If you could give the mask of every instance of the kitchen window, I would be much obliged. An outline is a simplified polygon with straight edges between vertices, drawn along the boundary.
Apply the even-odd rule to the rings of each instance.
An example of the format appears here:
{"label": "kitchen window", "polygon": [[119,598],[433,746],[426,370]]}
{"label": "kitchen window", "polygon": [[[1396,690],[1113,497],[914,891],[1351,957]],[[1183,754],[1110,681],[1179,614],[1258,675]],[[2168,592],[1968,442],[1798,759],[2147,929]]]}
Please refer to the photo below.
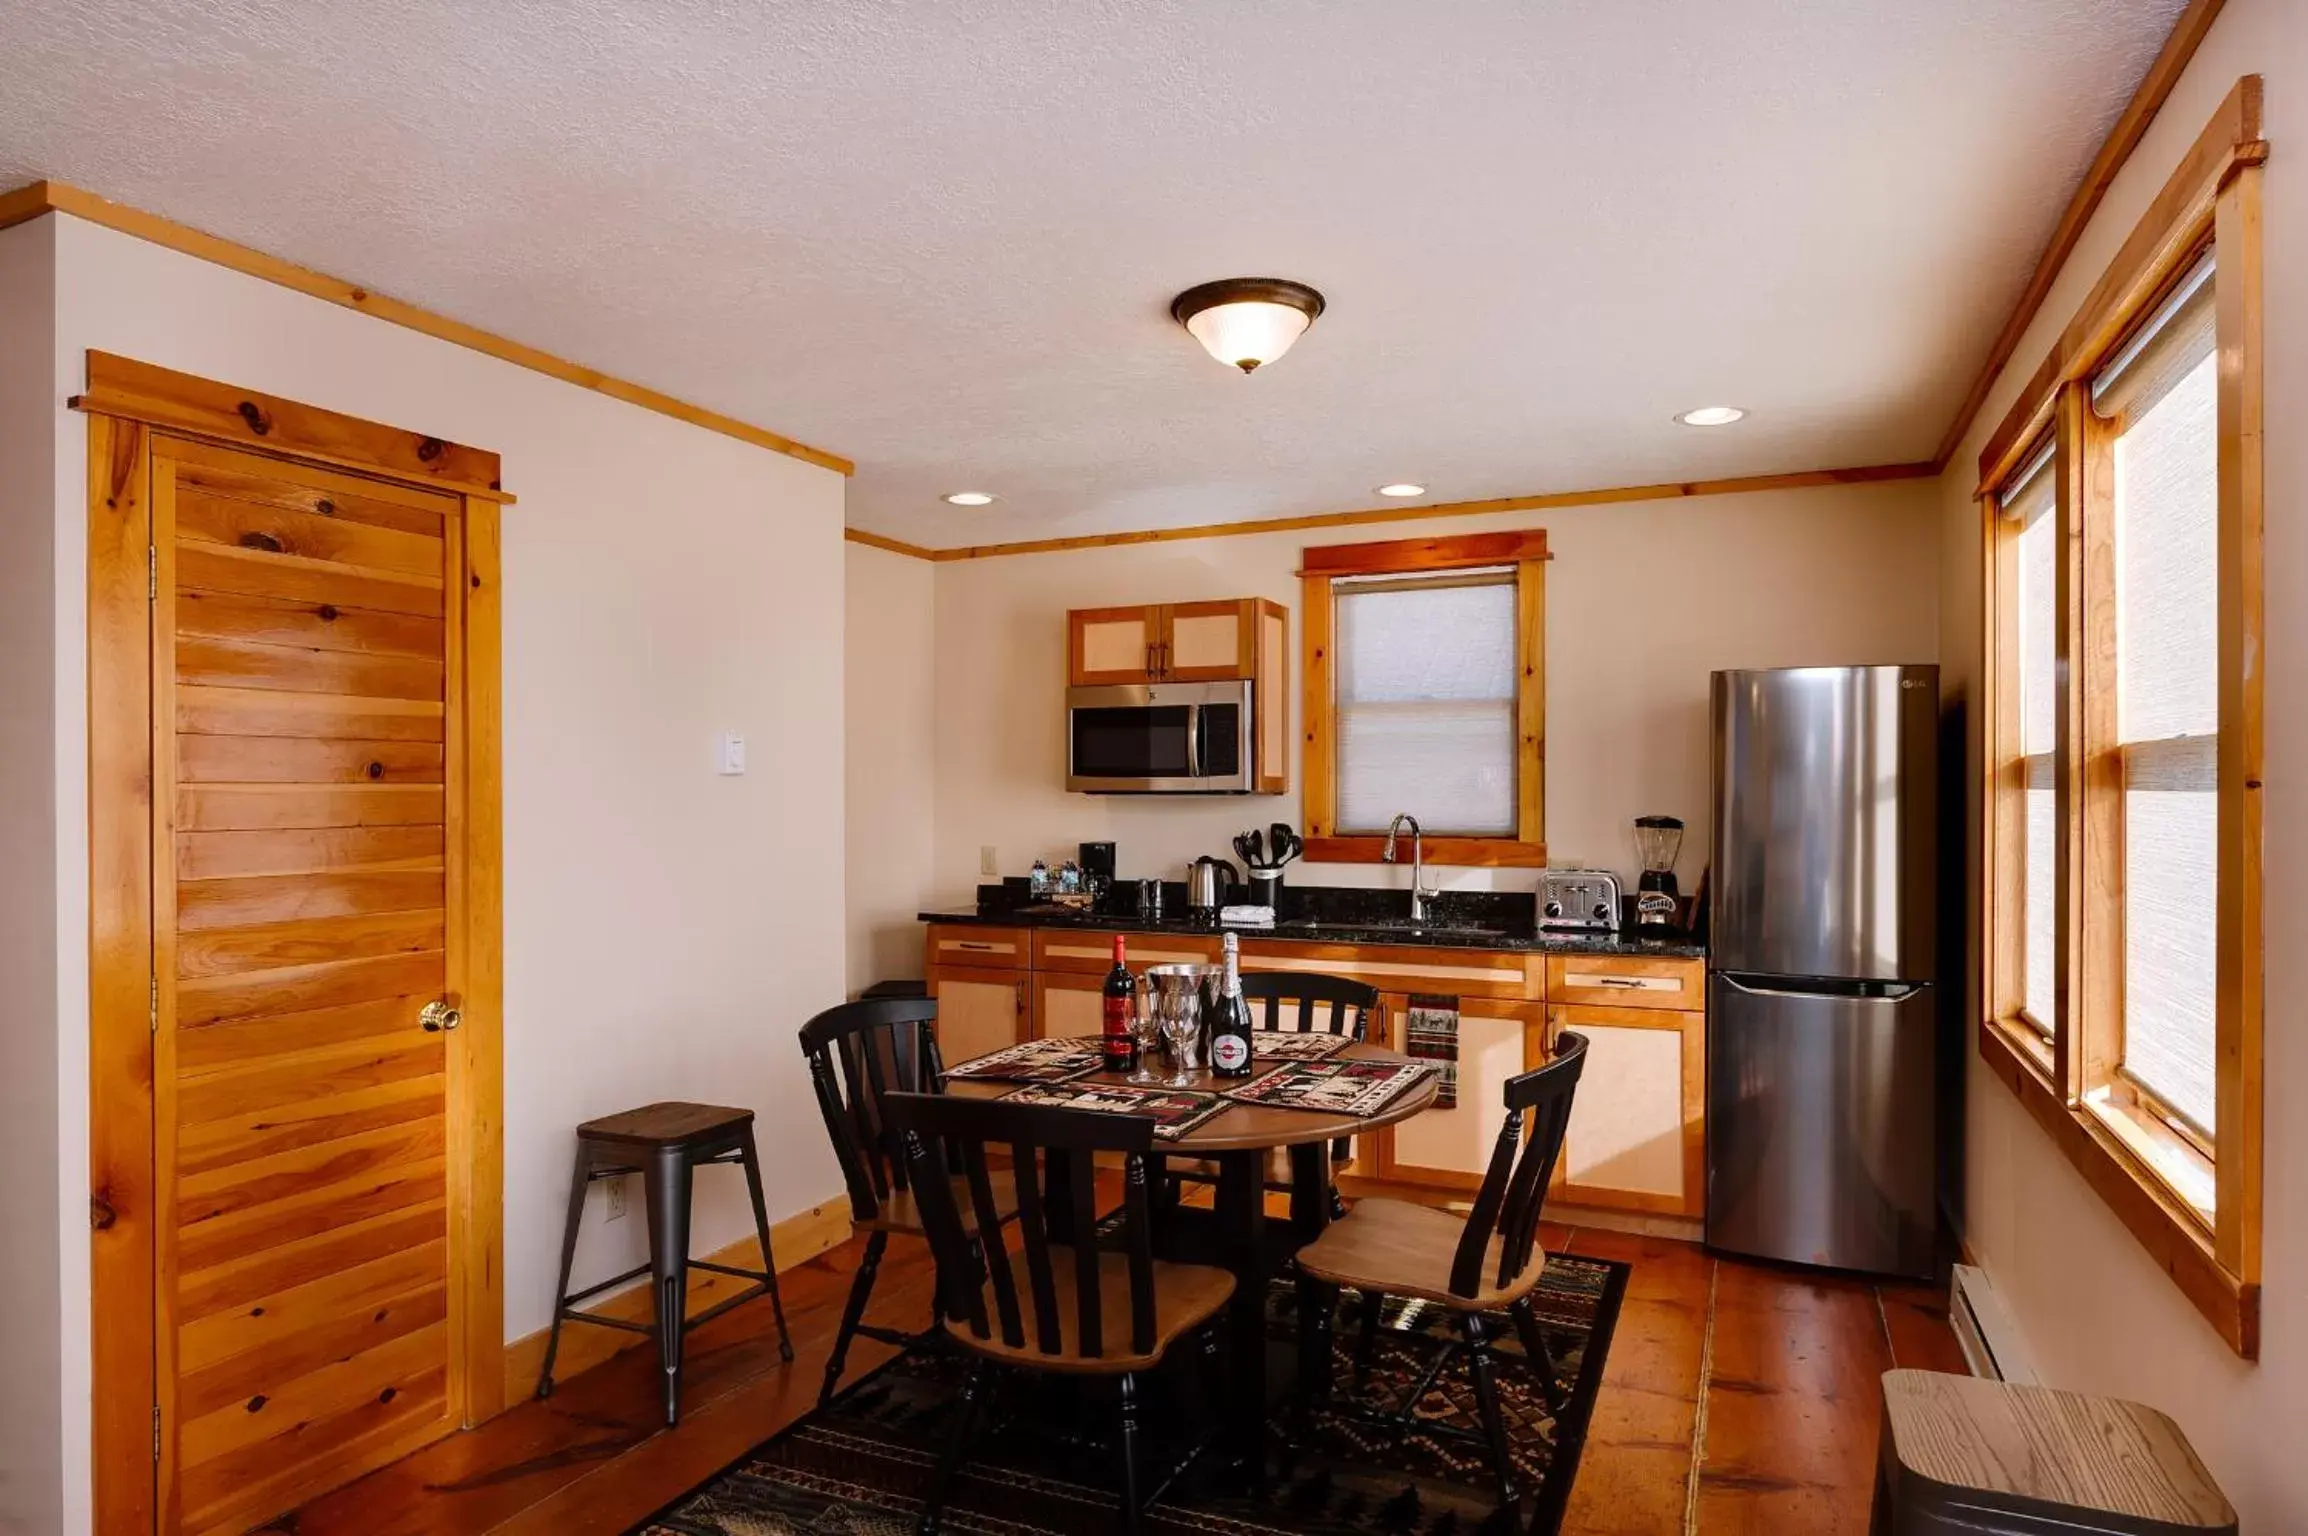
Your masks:
{"label": "kitchen window", "polygon": [[1375,861],[1392,817],[1406,811],[1421,823],[1430,862],[1480,865],[1543,864],[1543,640],[1545,534],[1533,531],[1309,549],[1305,557],[1308,858],[1336,861]]}
{"label": "kitchen window", "polygon": [[2017,403],[1982,455],[1985,614],[1982,1055],[2239,1353],[2258,1349],[2261,1131],[2261,514],[2257,81],[2243,82],[2040,371],[2041,392]]}

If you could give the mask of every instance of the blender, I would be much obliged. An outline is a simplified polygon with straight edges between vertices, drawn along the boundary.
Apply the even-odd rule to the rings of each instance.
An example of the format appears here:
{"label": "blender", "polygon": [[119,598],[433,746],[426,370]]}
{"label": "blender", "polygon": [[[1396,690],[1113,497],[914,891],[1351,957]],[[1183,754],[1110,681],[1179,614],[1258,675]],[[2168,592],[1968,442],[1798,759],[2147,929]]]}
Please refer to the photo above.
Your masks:
{"label": "blender", "polygon": [[1684,831],[1683,820],[1672,816],[1646,815],[1635,819],[1635,837],[1640,869],[1635,904],[1635,931],[1640,937],[1669,938],[1682,935],[1680,898],[1674,870]]}

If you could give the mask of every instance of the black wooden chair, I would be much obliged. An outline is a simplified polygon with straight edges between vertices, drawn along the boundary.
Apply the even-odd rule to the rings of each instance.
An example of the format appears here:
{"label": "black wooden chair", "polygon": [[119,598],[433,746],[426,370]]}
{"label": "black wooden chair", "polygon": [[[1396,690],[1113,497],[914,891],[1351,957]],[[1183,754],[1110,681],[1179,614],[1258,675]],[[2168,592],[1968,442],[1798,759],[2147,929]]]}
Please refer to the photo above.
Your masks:
{"label": "black wooden chair", "polygon": [[[1173,1342],[1202,1329],[1205,1367],[1215,1360],[1215,1332],[1206,1326],[1226,1307],[1236,1283],[1227,1269],[1153,1259],[1148,1167],[1155,1129],[1149,1120],[1100,1112],[894,1092],[885,1101],[888,1117],[903,1137],[907,1165],[939,1271],[941,1328],[975,1358],[927,1495],[918,1532],[934,1532],[954,1474],[968,1447],[994,1366],[1119,1380],[1122,1527],[1135,1534],[1152,1491],[1144,1488],[1139,1440],[1139,1376],[1159,1365]],[[1124,1154],[1121,1224],[1108,1249],[1098,1247],[1094,1153]],[[974,1240],[1012,1209],[1018,1213],[1025,1284],[1005,1243]],[[1007,1155],[1008,1169],[989,1168],[988,1145]]]}
{"label": "black wooden chair", "polygon": [[[1546,1260],[1536,1241],[1542,1204],[1561,1148],[1587,1046],[1584,1036],[1565,1031],[1546,1065],[1508,1080],[1503,1092],[1507,1115],[1470,1214],[1463,1221],[1428,1206],[1380,1198],[1366,1198],[1296,1255],[1300,1274],[1301,1394],[1296,1410],[1301,1434],[1331,1386],[1331,1320],[1340,1287],[1356,1289],[1365,1297],[1357,1376],[1367,1371],[1384,1297],[1417,1298],[1449,1309],[1459,1328],[1503,1507],[1512,1516],[1520,1498],[1494,1377],[1494,1313],[1508,1314],[1551,1410],[1560,1413],[1567,1402],[1530,1302]],[[1408,1429],[1415,1401],[1401,1404],[1391,1420]],[[1422,1434],[1454,1433],[1446,1427],[1419,1420]]]}
{"label": "black wooden chair", "polygon": [[[854,1231],[867,1233],[867,1246],[848,1297],[820,1389],[819,1406],[832,1399],[853,1340],[858,1335],[904,1347],[920,1336],[862,1322],[891,1234],[925,1235],[919,1203],[883,1104],[888,1095],[900,1092],[938,1092],[943,1069],[935,1038],[936,1003],[926,998],[887,997],[840,1004],[815,1016],[799,1032],[816,1094],[851,1200]],[[999,1214],[1005,1222],[1015,1207]]]}
{"label": "black wooden chair", "polygon": [[[1365,1042],[1380,1013],[1380,993],[1376,987],[1333,975],[1284,972],[1247,972],[1240,978],[1257,1030],[1341,1035],[1356,1043]],[[1217,1164],[1206,1159],[1173,1163],[1165,1170],[1174,1180],[1206,1184],[1218,1182]],[[1266,1188],[1285,1193],[1292,1187],[1293,1174],[1288,1149],[1277,1149],[1268,1162]],[[1340,1138],[1331,1144],[1330,1167],[1333,1172],[1352,1163],[1352,1138]],[[1343,1215],[1345,1208],[1333,1185],[1328,1194],[1334,1215]]]}

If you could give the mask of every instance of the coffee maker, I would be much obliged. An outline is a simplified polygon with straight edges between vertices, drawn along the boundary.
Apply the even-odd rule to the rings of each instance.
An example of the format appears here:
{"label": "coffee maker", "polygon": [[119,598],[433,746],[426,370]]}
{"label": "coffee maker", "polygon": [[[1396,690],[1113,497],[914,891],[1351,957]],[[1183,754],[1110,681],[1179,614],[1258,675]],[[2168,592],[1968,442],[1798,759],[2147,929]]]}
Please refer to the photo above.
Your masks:
{"label": "coffee maker", "polygon": [[1633,825],[1640,869],[1635,902],[1635,931],[1637,937],[1670,938],[1682,936],[1681,902],[1674,869],[1684,831],[1683,820],[1672,816],[1648,815],[1638,817]]}

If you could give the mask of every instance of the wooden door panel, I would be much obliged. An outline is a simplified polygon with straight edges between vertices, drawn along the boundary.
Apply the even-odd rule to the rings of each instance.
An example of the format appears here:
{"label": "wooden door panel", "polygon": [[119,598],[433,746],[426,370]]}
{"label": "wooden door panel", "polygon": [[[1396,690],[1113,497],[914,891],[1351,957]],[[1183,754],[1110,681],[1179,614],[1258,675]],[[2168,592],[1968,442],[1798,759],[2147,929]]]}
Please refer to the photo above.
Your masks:
{"label": "wooden door panel", "polygon": [[248,690],[181,686],[176,690],[177,728],[184,735],[311,737],[338,740],[445,741],[445,712],[438,702],[415,700],[350,699],[327,695],[297,695]]}
{"label": "wooden door panel", "polygon": [[174,840],[177,876],[183,881],[250,875],[406,870],[441,868],[445,845],[444,828],[436,824],[375,828],[264,829],[205,833],[179,833]]}
{"label": "wooden door panel", "polygon": [[331,562],[220,545],[187,545],[174,552],[178,571],[188,588],[213,593],[278,598],[343,608],[371,609],[440,619],[447,608],[442,582]]}
{"label": "wooden door panel", "polygon": [[219,640],[301,646],[318,650],[444,659],[442,625],[426,617],[258,597],[196,591],[179,593],[176,628],[179,635]]}
{"label": "wooden door panel", "polygon": [[[152,501],[159,580],[154,617],[154,795],[169,835],[156,839],[154,920],[160,1011],[155,1043],[162,1529],[238,1531],[356,1476],[416,1435],[454,1428],[461,1389],[450,1207],[458,1037],[419,1026],[424,1005],[457,992],[463,972],[457,820],[460,635],[448,592],[463,570],[460,502],[215,449],[154,451]],[[267,1321],[267,1297],[295,1296],[287,1315]]]}

